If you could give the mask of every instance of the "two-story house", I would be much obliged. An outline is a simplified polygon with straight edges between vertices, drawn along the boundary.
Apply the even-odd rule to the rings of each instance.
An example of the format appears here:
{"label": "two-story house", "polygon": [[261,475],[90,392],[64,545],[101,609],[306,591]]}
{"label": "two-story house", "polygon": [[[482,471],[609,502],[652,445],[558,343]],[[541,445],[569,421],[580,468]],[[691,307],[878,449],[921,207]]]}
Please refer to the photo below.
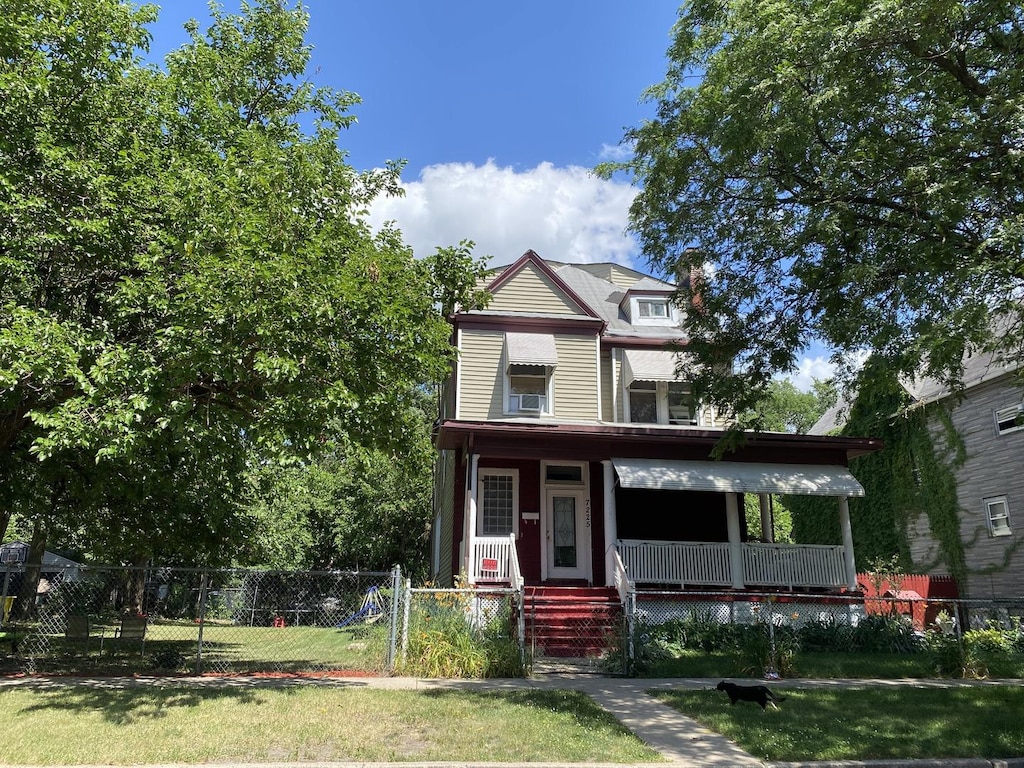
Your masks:
{"label": "two-story house", "polygon": [[[936,458],[945,463],[953,478],[956,513],[955,530],[936,531],[929,515],[917,509],[904,511],[905,529],[901,532],[906,538],[914,571],[931,575],[955,574],[961,595],[972,598],[1002,598],[1019,596],[1024,579],[1024,452],[1024,389],[1020,377],[1020,361],[1003,361],[991,353],[977,352],[964,357],[960,388],[955,390],[931,377],[901,382],[908,395],[908,409],[923,409]],[[812,427],[811,433],[832,434],[843,428],[849,403],[839,403]],[[890,451],[909,450],[906,446],[887,446]]]}
{"label": "two-story house", "polygon": [[[610,585],[623,582],[691,588],[843,590],[857,587],[847,499],[864,491],[846,468],[850,458],[879,448],[873,440],[773,433],[749,434],[741,447],[717,462],[712,455],[729,417],[695,401],[685,377],[686,315],[672,300],[677,286],[615,264],[568,264],[545,261],[530,250],[515,263],[492,273],[488,287],[493,299],[485,310],[456,312],[452,319],[457,361],[443,389],[436,443],[439,450],[432,563],[438,583],[451,583],[460,572],[472,583],[513,581],[519,574],[527,585]],[[769,523],[769,494],[814,494],[834,497],[845,541],[839,547],[774,544]],[[761,497],[762,530],[748,530],[743,511],[743,494]]]}

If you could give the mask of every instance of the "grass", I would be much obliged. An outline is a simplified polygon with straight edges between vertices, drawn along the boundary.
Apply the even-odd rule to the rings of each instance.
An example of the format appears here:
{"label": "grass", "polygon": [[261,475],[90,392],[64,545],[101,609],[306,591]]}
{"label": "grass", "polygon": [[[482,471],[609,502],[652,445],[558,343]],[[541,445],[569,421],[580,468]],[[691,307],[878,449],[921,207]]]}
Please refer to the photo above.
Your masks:
{"label": "grass", "polygon": [[[792,678],[865,678],[888,679],[937,677],[926,654],[804,652],[796,654]],[[703,651],[686,649],[673,658],[653,660],[643,670],[643,677],[733,677],[750,675],[739,653],[727,651]]]}
{"label": "grass", "polygon": [[138,687],[119,689],[73,686],[54,688],[10,688],[0,690],[0,718],[5,724],[4,763],[41,765],[304,761],[616,762],[625,763],[660,761],[660,756],[637,739],[587,697],[579,692],[518,690],[502,692],[430,691],[424,692],[306,686],[271,688]]}
{"label": "grass", "polygon": [[[380,671],[386,663],[387,627],[381,625],[357,626],[343,629],[303,626],[275,627],[253,627],[207,622],[203,627],[203,671],[232,672],[276,671],[283,672],[347,670]],[[137,641],[120,642],[113,639],[115,624],[94,623],[90,640],[66,640],[62,635],[45,636],[46,647],[37,651],[36,665],[39,672],[54,674],[124,674],[154,671],[195,671],[199,625],[190,622],[157,620],[147,626],[144,655]],[[36,637],[26,628],[19,633],[21,654],[29,653]],[[0,666],[0,672],[18,671],[21,661],[7,654]],[[103,636],[103,653],[99,650],[101,632]]]}
{"label": "grass", "polygon": [[785,689],[777,685],[772,689],[787,696],[779,711],[769,709],[763,713],[756,704],[729,705],[726,695],[717,691],[653,691],[659,699],[710,728],[729,737],[759,759],[777,761],[957,758],[982,757],[993,759],[1024,756],[1024,735],[1019,716],[1024,710],[1024,689],[1010,686],[933,689],[929,688]]}

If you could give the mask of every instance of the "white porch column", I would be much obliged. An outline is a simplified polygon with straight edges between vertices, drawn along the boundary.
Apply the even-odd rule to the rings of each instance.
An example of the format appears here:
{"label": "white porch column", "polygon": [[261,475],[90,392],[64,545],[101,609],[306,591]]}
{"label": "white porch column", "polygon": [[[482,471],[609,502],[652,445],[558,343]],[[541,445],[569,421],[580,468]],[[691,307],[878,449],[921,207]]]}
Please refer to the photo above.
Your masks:
{"label": "white porch column", "polygon": [[766,543],[774,543],[774,532],[772,522],[770,494],[764,493],[759,494],[760,512],[760,518],[762,534],[762,540]]}
{"label": "white porch column", "polygon": [[840,523],[844,553],[845,574],[848,588],[852,590],[857,589],[856,569],[850,516],[848,500],[847,496],[840,496],[839,501],[839,509]]}
{"label": "white porch column", "polygon": [[613,466],[611,460],[603,460],[603,486],[604,522],[605,566],[605,586],[614,586],[615,567],[614,556],[617,537],[617,524],[614,487],[615,478]]}
{"label": "white porch column", "polygon": [[742,548],[739,518],[738,493],[725,493],[726,499],[727,529],[728,533],[730,557],[730,570],[733,589],[742,589],[744,585],[744,578],[742,558]]}
{"label": "white porch column", "polygon": [[478,467],[479,454],[472,454],[468,463],[468,469],[466,497],[466,533],[465,537],[466,547],[466,559],[464,564],[467,580],[471,585],[475,582],[472,561],[474,557],[474,545],[476,536],[477,524]]}

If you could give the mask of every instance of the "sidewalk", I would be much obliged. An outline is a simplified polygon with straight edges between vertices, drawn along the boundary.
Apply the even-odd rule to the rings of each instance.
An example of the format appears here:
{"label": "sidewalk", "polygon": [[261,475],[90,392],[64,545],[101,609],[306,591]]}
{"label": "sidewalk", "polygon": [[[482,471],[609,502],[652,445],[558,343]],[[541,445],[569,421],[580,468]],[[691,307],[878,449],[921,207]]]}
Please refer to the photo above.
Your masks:
{"label": "sidewalk", "polygon": [[[74,678],[70,677],[0,678],[0,689],[17,686],[56,687],[79,685],[101,687],[153,686],[168,687],[184,685],[211,688],[267,686],[289,687],[314,685],[417,690],[444,689],[485,690],[546,689],[574,689],[586,694],[646,743],[659,752],[667,762],[646,764],[647,768],[760,768],[950,768],[1024,768],[1024,757],[1001,760],[976,759],[833,761],[787,763],[763,763],[720,734],[712,732],[647,694],[648,689],[671,689],[714,690],[718,678],[626,679],[571,672],[548,672],[526,679],[466,680],[442,680],[398,677],[314,678],[202,677]],[[827,688],[876,686],[881,687],[910,686],[944,688],[974,686],[1021,685],[1024,681],[904,680],[816,680],[798,679],[772,685]],[[257,768],[513,768],[513,764],[475,763],[325,763],[305,762],[288,764],[261,763]],[[528,763],[520,768],[568,768],[560,763]],[[182,766],[149,766],[145,768],[186,768]],[[588,768],[613,768],[599,764],[588,764]]]}

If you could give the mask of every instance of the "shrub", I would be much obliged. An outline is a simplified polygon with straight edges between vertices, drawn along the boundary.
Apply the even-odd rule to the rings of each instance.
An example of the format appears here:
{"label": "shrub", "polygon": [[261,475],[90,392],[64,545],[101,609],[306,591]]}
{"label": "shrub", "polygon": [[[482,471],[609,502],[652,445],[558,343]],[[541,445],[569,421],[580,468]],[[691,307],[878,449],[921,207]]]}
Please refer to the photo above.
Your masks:
{"label": "shrub", "polygon": [[810,619],[797,630],[800,650],[811,652],[846,652],[852,650],[854,646],[854,628],[846,623],[840,623],[833,617]]}
{"label": "shrub", "polygon": [[910,620],[902,616],[890,616],[870,615],[861,619],[852,632],[853,650],[888,653],[916,653],[922,651],[922,638],[915,631]]}
{"label": "shrub", "polygon": [[489,616],[481,616],[473,604],[474,598],[462,593],[441,593],[419,600],[410,615],[408,631],[408,643],[399,666],[403,674],[447,678],[460,677],[473,678],[522,676],[524,672],[519,646],[511,631],[511,607],[506,604]]}
{"label": "shrub", "polygon": [[765,622],[756,623],[739,627],[738,640],[738,648],[745,673],[760,676],[772,676],[786,677],[792,675],[796,654],[800,647],[796,631],[789,626],[778,626]]}

